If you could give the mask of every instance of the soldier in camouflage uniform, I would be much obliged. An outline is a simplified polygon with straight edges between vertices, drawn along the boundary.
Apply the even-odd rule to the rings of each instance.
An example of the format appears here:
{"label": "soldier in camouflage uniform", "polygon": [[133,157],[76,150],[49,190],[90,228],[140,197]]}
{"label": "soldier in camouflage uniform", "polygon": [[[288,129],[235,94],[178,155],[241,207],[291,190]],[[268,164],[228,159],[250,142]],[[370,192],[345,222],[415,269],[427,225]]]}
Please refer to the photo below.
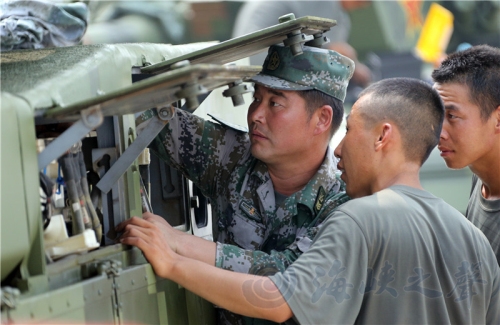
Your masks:
{"label": "soldier in camouflage uniform", "polygon": [[[316,233],[325,209],[332,210],[349,199],[343,191],[333,152],[327,144],[341,123],[347,84],[353,73],[354,64],[350,59],[330,50],[308,47],[304,47],[304,53],[294,57],[288,47],[271,46],[261,72],[251,80],[256,84],[256,92],[248,114],[249,133],[238,131],[220,124],[210,122],[181,110],[176,110],[175,115],[151,145],[151,150],[170,165],[179,170],[198,187],[211,200],[214,236],[218,240],[211,250],[215,249],[215,266],[232,271],[261,275],[271,275],[277,272],[282,272],[304,252],[308,249]],[[269,143],[277,137],[295,139],[293,134],[274,134],[264,125],[262,114],[284,114],[278,111],[283,92],[299,94],[304,100],[307,111],[303,120],[294,122],[307,129],[309,123],[326,123],[321,138],[317,136],[311,146],[318,150],[302,154],[295,154],[293,163],[308,171],[311,175],[294,191],[278,189],[270,169],[278,163],[289,163],[287,153],[295,148],[293,144],[269,149]],[[242,323],[242,317],[222,310],[220,314],[221,323]],[[326,107],[327,114],[320,113],[319,107]],[[312,140],[300,138],[297,142],[307,143]],[[318,163],[311,167],[311,155]],[[132,218],[123,225],[133,222]],[[268,96],[273,100],[268,104]],[[292,107],[298,104],[291,102]],[[298,134],[304,131],[297,129]]]}

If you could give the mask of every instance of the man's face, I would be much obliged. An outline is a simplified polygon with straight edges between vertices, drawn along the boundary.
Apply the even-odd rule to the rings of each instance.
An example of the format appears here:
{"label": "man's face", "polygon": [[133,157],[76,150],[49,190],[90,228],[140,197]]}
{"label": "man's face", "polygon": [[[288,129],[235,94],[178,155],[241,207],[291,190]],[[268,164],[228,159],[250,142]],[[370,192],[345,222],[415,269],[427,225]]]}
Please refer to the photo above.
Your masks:
{"label": "man's face", "polygon": [[280,163],[285,162],[290,159],[299,160],[309,153],[313,147],[312,138],[314,127],[309,119],[306,109],[306,104],[303,98],[299,96],[297,92],[291,91],[276,90],[258,85],[255,88],[254,100],[249,108],[247,118],[251,143],[251,151],[253,156],[268,164]]}
{"label": "man's face", "polygon": [[445,105],[445,116],[439,144],[438,148],[448,167],[454,169],[460,169],[474,164],[490,152],[494,144],[493,137],[488,136],[488,131],[487,124],[492,121],[486,122],[482,122],[480,114],[480,107],[470,101],[469,96],[469,88],[465,85],[454,83],[450,83],[442,84],[436,83],[434,87],[439,93]]}
{"label": "man's face", "polygon": [[369,94],[360,98],[353,106],[346,120],[346,135],[335,150],[335,154],[339,159],[338,167],[342,172],[341,178],[346,184],[346,191],[349,196],[353,198],[358,198],[372,194],[371,185],[373,183],[376,173],[374,162],[374,145],[376,138],[374,131],[366,128],[360,110],[363,106],[368,104]]}

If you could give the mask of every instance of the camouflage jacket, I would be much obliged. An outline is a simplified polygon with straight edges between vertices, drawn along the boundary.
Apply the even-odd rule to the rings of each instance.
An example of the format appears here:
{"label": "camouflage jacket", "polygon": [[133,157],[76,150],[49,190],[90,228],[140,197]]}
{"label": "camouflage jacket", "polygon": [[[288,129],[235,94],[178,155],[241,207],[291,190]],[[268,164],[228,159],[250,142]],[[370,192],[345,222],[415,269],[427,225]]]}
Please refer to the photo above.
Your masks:
{"label": "camouflage jacket", "polygon": [[329,147],[324,161],[317,173],[302,190],[287,198],[276,208],[273,185],[266,165],[251,155],[248,134],[207,120],[177,109],[176,115],[159,134],[151,145],[151,150],[170,165],[179,170],[199,187],[204,195],[210,198],[212,206],[213,230],[214,237],[217,241],[216,267],[243,273],[266,275],[282,272],[308,248],[317,231],[317,225],[324,219],[319,216],[328,214],[318,212],[326,207],[331,210],[349,199],[343,190],[332,151]]}

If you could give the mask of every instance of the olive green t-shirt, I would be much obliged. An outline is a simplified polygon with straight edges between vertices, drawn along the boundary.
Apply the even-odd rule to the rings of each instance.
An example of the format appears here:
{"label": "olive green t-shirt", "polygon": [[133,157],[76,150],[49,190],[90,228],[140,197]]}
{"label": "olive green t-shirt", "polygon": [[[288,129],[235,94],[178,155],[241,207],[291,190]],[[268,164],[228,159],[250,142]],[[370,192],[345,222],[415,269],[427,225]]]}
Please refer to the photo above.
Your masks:
{"label": "olive green t-shirt", "polygon": [[284,272],[270,277],[277,286],[293,312],[295,321],[302,324],[491,324],[500,324],[500,300],[499,296],[500,272],[495,256],[485,236],[461,214],[442,200],[425,191],[405,186],[392,186],[373,195],[349,201],[333,212],[319,232],[310,249]]}
{"label": "olive green t-shirt", "polygon": [[474,174],[473,185],[466,213],[466,217],[485,234],[496,256],[498,264],[500,265],[500,199],[496,200],[488,200],[483,197],[481,193],[482,185],[483,183]]}

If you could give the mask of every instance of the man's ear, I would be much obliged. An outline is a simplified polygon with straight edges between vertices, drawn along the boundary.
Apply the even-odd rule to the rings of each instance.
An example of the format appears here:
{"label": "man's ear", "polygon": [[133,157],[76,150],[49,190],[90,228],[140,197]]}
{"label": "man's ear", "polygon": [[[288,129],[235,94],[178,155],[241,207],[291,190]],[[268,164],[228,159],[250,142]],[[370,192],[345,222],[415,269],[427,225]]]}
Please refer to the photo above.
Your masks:
{"label": "man's ear", "polygon": [[333,114],[333,110],[331,106],[329,105],[323,105],[323,106],[316,110],[315,114],[316,116],[316,126],[314,131],[314,135],[318,135],[329,130],[332,123]]}
{"label": "man's ear", "polygon": [[495,110],[493,113],[493,115],[495,119],[495,132],[496,134],[500,134],[500,104]]}
{"label": "man's ear", "polygon": [[393,139],[392,139],[394,135],[394,126],[390,123],[381,123],[376,129],[376,139],[374,149],[375,147],[375,151],[377,151],[381,150],[387,146]]}

